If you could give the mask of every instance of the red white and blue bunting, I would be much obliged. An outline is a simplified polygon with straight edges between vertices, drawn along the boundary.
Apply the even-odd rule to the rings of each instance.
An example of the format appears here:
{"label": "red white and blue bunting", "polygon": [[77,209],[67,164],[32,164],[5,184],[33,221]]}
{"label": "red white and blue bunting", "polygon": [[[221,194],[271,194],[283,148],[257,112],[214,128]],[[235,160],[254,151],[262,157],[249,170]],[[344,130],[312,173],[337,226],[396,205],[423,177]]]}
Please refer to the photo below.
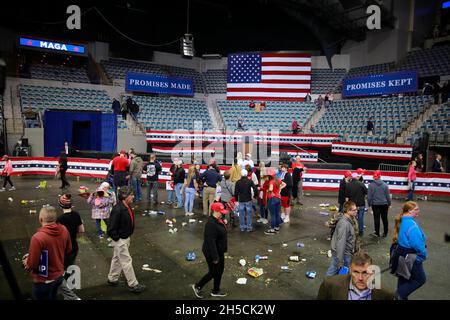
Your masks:
{"label": "red white and blue bunting", "polygon": [[402,160],[410,160],[412,156],[413,147],[408,145],[384,144],[358,143],[344,142],[332,142],[332,154],[347,156],[352,157],[361,157],[379,159]]}
{"label": "red white and blue bunting", "polygon": [[[309,169],[303,176],[303,188],[306,192],[308,190],[331,191],[338,192],[339,184],[344,174],[345,170],[329,170]],[[58,158],[20,157],[11,158],[13,166],[13,175],[54,175]],[[417,176],[415,194],[442,196],[450,196],[450,174],[442,173],[418,173]],[[98,178],[105,178],[109,167],[110,160],[102,160],[75,158],[69,158],[67,175]],[[381,179],[385,181],[389,186],[390,192],[394,194],[403,194],[408,192],[407,174],[400,172],[383,172]],[[162,163],[163,170],[159,177],[160,182],[170,181],[169,169],[171,165],[170,163]],[[371,183],[373,171],[367,171],[364,177],[365,184]],[[219,166],[222,173],[230,168],[229,166]],[[0,162],[0,171],[3,167],[5,162]],[[187,170],[189,165],[182,166]],[[206,166],[202,166],[202,172]],[[146,178],[143,174],[142,178]]]}

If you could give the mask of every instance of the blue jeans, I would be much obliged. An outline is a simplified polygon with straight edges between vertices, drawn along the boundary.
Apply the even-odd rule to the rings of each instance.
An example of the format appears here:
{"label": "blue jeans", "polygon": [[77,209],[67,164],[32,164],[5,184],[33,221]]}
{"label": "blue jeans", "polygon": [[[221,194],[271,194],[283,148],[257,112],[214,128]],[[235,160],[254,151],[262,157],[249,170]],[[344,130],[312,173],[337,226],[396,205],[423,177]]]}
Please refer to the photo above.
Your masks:
{"label": "blue jeans", "polygon": [[[339,272],[338,262],[337,258],[333,252],[331,264],[328,270],[327,271],[326,276],[333,276],[338,274]],[[344,266],[346,267],[350,267],[351,256],[344,256]]]}
{"label": "blue jeans", "polygon": [[177,183],[175,186],[175,190],[177,201],[177,207],[180,208],[183,206],[183,198],[181,194],[182,186],[183,188],[183,183]]}
{"label": "blue jeans", "polygon": [[397,292],[398,296],[403,300],[407,300],[409,295],[416,290],[422,286],[426,281],[426,276],[424,271],[422,262],[415,261],[412,268],[411,272],[411,276],[409,280],[407,280],[400,276],[398,277]]}
{"label": "blue jeans", "polygon": [[364,220],[365,206],[360,206],[362,207],[358,207],[357,217],[358,223],[359,233],[360,235],[363,234],[364,228]]}
{"label": "blue jeans", "polygon": [[268,208],[263,205],[263,203],[262,199],[259,199],[260,214],[261,218],[267,219],[268,217]]}
{"label": "blue jeans", "polygon": [[414,197],[414,192],[416,184],[416,181],[414,180],[412,181],[410,182],[412,182],[412,186],[408,193],[407,200],[412,201]]}
{"label": "blue jeans", "polygon": [[185,213],[192,212],[194,204],[195,194],[196,191],[195,188],[186,188],[185,191]]}
{"label": "blue jeans", "polygon": [[271,227],[272,229],[277,228],[279,228],[279,226],[282,221],[280,215],[281,204],[281,200],[279,198],[273,197],[269,200],[269,209],[271,217]]}
{"label": "blue jeans", "polygon": [[101,220],[103,220],[106,225],[107,225],[107,221],[106,219],[95,219],[96,221],[96,226],[98,234],[99,235],[104,235],[104,233],[102,229],[101,228]]}
{"label": "blue jeans", "polygon": [[170,204],[174,203],[174,190],[167,190],[167,200],[168,204]]}
{"label": "blue jeans", "polygon": [[65,277],[61,276],[52,282],[47,284],[43,283],[33,283],[33,288],[32,290],[34,299],[39,300],[56,300],[56,297],[58,289],[62,282],[63,282],[64,278]]}
{"label": "blue jeans", "polygon": [[136,177],[131,177],[131,185],[135,195],[134,202],[137,202],[142,200],[141,195],[141,191],[140,178]]}
{"label": "blue jeans", "polygon": [[[239,209],[240,229],[242,231],[244,231],[246,227],[245,224],[245,217],[246,215],[247,217],[247,231],[252,231],[252,203],[253,202],[250,201],[246,202],[239,202]],[[247,214],[245,215],[245,211]]]}

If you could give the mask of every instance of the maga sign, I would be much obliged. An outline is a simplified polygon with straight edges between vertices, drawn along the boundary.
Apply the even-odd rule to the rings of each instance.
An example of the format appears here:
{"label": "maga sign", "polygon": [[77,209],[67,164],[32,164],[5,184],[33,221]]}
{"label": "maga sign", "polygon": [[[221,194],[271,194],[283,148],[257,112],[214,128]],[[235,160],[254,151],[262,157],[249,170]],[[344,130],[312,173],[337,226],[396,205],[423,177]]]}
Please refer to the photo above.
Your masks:
{"label": "maga sign", "polygon": [[145,74],[129,72],[126,75],[126,82],[125,87],[127,92],[132,91],[178,95],[190,96],[194,95],[193,81],[191,79],[170,77],[159,75]]}
{"label": "maga sign", "polygon": [[378,95],[393,94],[397,93],[414,92],[418,91],[418,74],[414,71],[410,71],[406,72],[395,72],[364,77],[344,79],[343,86],[342,96],[345,97],[361,96]]}
{"label": "maga sign", "polygon": [[83,54],[85,53],[85,47],[81,45],[74,45],[74,44],[54,42],[46,40],[33,39],[20,37],[20,45],[35,48],[64,52]]}

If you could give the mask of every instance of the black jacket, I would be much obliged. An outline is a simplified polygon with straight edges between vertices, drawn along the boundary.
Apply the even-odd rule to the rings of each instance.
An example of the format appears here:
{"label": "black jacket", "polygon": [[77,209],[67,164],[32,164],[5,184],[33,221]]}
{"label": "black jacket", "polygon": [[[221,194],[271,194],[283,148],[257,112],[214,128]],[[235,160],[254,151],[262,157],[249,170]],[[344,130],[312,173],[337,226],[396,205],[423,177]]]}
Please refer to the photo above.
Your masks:
{"label": "black jacket", "polygon": [[183,183],[184,183],[185,177],[185,172],[183,168],[181,167],[177,167],[179,168],[175,168],[174,175],[174,184]]}
{"label": "black jacket", "polygon": [[235,187],[235,192],[234,196],[237,202],[248,202],[252,200],[252,196],[251,189],[253,188],[254,192],[254,196],[258,194],[257,188],[254,184],[252,180],[245,176],[236,182]]}
{"label": "black jacket", "polygon": [[345,203],[346,193],[346,189],[347,183],[344,177],[341,181],[339,186],[338,201],[339,204],[343,204]]}
{"label": "black jacket", "polygon": [[352,179],[348,184],[346,187],[345,196],[355,203],[357,207],[365,206],[365,197],[367,194],[367,189],[365,185],[361,182],[358,180]]}
{"label": "black jacket", "polygon": [[162,168],[161,164],[157,161],[153,162],[150,162],[145,165],[144,170],[146,172],[147,176],[147,180],[150,181],[155,182],[153,181],[158,181],[159,174],[162,172]]}
{"label": "black jacket", "polygon": [[[130,214],[126,206],[120,200],[113,208],[111,212],[110,219],[107,229],[107,233],[114,241],[118,241],[120,239],[126,239],[132,235],[134,230],[134,225],[130,216]],[[132,217],[134,218],[134,213]]]}
{"label": "black jacket", "polygon": [[204,240],[202,250],[206,258],[215,261],[219,261],[219,258],[222,257],[227,250],[227,231],[224,225],[218,221],[213,215],[209,216],[205,226],[204,235]]}
{"label": "black jacket", "polygon": [[286,173],[283,180],[282,180],[286,185],[282,190],[281,188],[280,194],[281,196],[286,197],[291,196],[292,194],[293,183],[293,179],[290,173],[288,172],[286,172]]}
{"label": "black jacket", "polygon": [[300,180],[300,172],[301,174],[304,170],[303,168],[295,167],[293,170],[292,179],[294,184],[297,185]]}

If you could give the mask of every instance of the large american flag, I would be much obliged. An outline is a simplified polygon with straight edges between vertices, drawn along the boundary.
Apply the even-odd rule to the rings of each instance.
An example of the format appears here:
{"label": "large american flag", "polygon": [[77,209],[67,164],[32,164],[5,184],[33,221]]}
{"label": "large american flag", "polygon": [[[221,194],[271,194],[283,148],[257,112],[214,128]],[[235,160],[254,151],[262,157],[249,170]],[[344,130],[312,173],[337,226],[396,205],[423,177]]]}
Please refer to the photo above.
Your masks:
{"label": "large american flag", "polygon": [[240,53],[228,55],[227,100],[304,100],[306,94],[310,92],[311,74],[311,55],[303,53],[275,52],[270,53]]}

